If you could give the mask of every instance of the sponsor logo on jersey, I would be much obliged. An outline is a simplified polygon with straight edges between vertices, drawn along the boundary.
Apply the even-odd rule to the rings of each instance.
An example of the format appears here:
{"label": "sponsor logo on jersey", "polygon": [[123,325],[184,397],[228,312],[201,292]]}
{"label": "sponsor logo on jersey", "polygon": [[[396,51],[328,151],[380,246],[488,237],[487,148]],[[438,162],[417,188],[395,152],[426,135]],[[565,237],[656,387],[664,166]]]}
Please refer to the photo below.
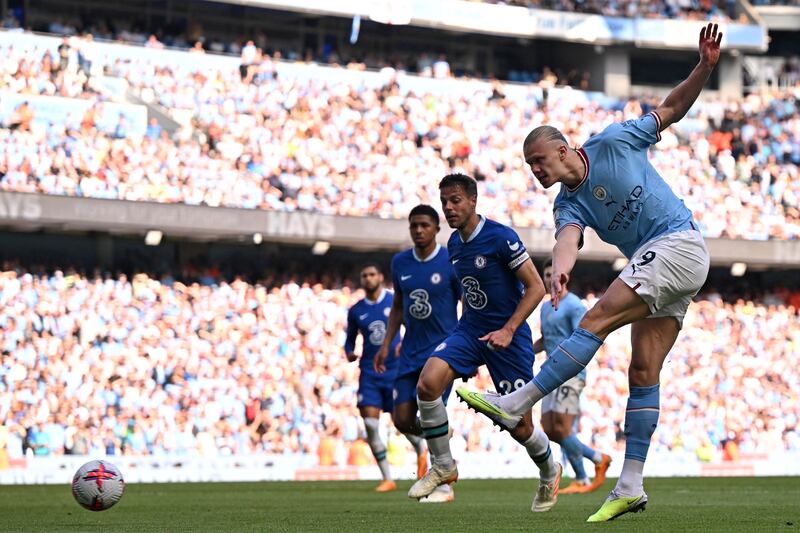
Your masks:
{"label": "sponsor logo on jersey", "polygon": [[507,243],[509,248],[512,252],[516,252],[520,247],[520,243],[518,242],[513,243],[513,244],[509,241],[507,239]]}
{"label": "sponsor logo on jersey", "polygon": [[402,280],[400,281],[405,281],[412,277],[412,275],[401,275],[400,279]]}
{"label": "sponsor logo on jersey", "polygon": [[358,316],[359,320],[364,320],[368,317],[368,313],[366,313]]}

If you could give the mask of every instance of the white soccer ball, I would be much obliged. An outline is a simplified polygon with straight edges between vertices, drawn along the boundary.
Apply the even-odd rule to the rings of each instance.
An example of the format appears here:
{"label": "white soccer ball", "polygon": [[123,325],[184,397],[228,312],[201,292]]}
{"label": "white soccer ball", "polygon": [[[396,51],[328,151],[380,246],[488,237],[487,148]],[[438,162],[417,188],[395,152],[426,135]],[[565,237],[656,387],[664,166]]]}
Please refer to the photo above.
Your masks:
{"label": "white soccer ball", "polygon": [[72,481],[72,493],[76,501],[83,507],[92,511],[103,511],[115,505],[122,498],[125,484],[121,473],[114,465],[107,461],[93,460],[80,467],[75,474]]}

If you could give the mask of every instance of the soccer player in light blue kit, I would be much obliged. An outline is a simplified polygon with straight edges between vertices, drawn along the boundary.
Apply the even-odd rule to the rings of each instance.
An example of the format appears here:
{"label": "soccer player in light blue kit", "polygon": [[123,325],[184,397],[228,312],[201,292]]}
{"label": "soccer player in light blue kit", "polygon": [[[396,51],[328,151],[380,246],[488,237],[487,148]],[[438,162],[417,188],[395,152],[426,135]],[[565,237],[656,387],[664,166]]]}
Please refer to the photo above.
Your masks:
{"label": "soccer player in light blue kit", "polygon": [[[359,358],[354,352],[358,334],[362,334],[363,346],[359,364],[360,372],[357,405],[363,418],[368,442],[380,469],[383,480],[375,490],[379,492],[388,492],[396,489],[396,485],[391,476],[386,447],[379,437],[379,418],[382,411],[391,413],[393,409],[393,389],[397,366],[397,358],[388,359],[384,373],[376,373],[373,367],[373,358],[383,344],[387,328],[387,323],[394,295],[383,287],[384,278],[380,266],[376,263],[366,263],[360,271],[360,284],[367,295],[351,307],[348,313],[346,341],[344,348],[348,362],[352,362]],[[396,334],[390,341],[390,349],[394,351],[398,346],[401,338]]]}
{"label": "soccer player in light blue kit", "polygon": [[[388,321],[387,333],[383,345],[373,359],[375,370],[381,374],[385,369],[385,362],[390,353],[391,341],[399,331],[401,323],[406,326],[399,356],[399,366],[394,387],[394,407],[393,418],[395,426],[406,435],[416,435],[420,442],[416,447],[418,459],[417,479],[423,477],[427,471],[427,459],[421,437],[422,431],[417,414],[416,388],[422,369],[431,353],[455,328],[458,322],[457,307],[461,294],[461,285],[450,262],[448,251],[436,242],[436,236],[440,229],[439,216],[435,209],[428,205],[418,205],[412,209],[409,215],[409,231],[414,244],[413,248],[396,254],[392,261],[392,276],[395,295]],[[454,495],[451,485],[445,484],[438,487],[427,497],[420,499],[421,503],[441,503],[453,501]],[[450,392],[449,387],[443,395],[445,402]]]}
{"label": "soccer player in light blue kit", "polygon": [[594,307],[583,318],[578,329],[560,345],[533,380],[514,393],[503,397],[459,391],[470,406],[506,427],[514,427],[531,406],[584,369],[609,333],[631,323],[632,358],[629,370],[630,395],[625,420],[626,451],[622,473],[613,491],[589,522],[608,521],[626,513],[644,510],[648,499],[643,487],[643,469],[649,445],[659,417],[659,375],[662,364],[678,335],[688,305],[704,283],[709,269],[709,253],[691,213],[649,162],[646,154],[666,127],[682,118],[697,98],[719,59],[721,37],[716,24],[709,24],[699,33],[699,62],[688,78],[675,88],[654,111],[638,119],[612,124],[577,150],[570,149],[562,133],[550,126],[536,127],[523,144],[524,158],[545,189],[561,182],[561,190],[555,202],[556,242],[553,251],[553,276],[550,290],[554,307],[558,309],[558,296],[575,264],[586,226],[593,228],[604,241],[615,245],[630,261]]}
{"label": "soccer player in light blue kit", "polygon": [[[576,434],[575,425],[580,412],[580,397],[586,383],[586,371],[584,368],[580,373],[553,391],[542,400],[542,427],[550,440],[560,444],[575,472],[575,481],[567,487],[559,490],[559,494],[571,494],[592,492],[603,485],[611,460],[610,456],[601,453],[581,442]],[[587,309],[579,297],[568,290],[566,285],[562,285],[557,312],[551,301],[543,302],[540,314],[540,324],[542,335],[534,344],[534,352],[545,351],[549,356],[555,353],[560,343],[569,337],[578,326]],[[584,457],[595,463],[595,479],[590,483],[583,464]],[[545,286],[550,286],[552,275],[552,263],[549,259],[543,267],[543,277]]]}
{"label": "soccer player in light blue kit", "polygon": [[[514,230],[477,214],[476,209],[478,192],[475,180],[463,174],[452,174],[443,178],[439,185],[442,207],[449,226],[455,229],[447,243],[450,260],[463,288],[464,310],[455,331],[438,345],[426,362],[417,385],[417,398],[422,428],[434,462],[426,474],[411,487],[408,494],[410,498],[420,498],[432,493],[437,486],[458,480],[458,471],[450,451],[448,418],[442,395],[457,377],[468,377],[474,374],[479,366],[486,365],[497,390],[507,393],[531,380],[534,359],[531,332],[526,320],[544,296],[544,286],[522,242]],[[554,461],[547,437],[541,429],[533,426],[530,408],[521,418],[521,423],[510,430],[512,437],[522,444],[540,470],[539,486],[531,509],[536,512],[549,511],[556,502],[562,466]]]}

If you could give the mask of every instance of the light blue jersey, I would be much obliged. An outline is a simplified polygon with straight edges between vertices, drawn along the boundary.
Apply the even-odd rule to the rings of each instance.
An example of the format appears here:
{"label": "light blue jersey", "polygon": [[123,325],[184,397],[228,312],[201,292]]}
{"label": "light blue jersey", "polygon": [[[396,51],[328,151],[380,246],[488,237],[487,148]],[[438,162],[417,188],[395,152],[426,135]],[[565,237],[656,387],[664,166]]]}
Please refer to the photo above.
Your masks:
{"label": "light blue jersey", "polygon": [[563,184],[554,204],[556,234],[569,225],[573,225],[583,230],[588,226],[595,230],[603,241],[617,246],[628,259],[645,243],[657,237],[679,231],[697,229],[691,213],[650,163],[647,156],[648,147],[660,140],[659,129],[661,120],[654,111],[640,118],[610,125],[600,133],[590,138],[578,152],[586,164],[586,173],[582,182],[572,190]]}
{"label": "light blue jersey", "polygon": [[[561,342],[570,337],[579,324],[586,311],[586,308],[580,298],[569,291],[560,301],[558,311],[554,310],[551,300],[543,303],[540,314],[541,320],[541,329],[545,350],[549,358]],[[578,375],[586,379],[586,372],[585,367]]]}

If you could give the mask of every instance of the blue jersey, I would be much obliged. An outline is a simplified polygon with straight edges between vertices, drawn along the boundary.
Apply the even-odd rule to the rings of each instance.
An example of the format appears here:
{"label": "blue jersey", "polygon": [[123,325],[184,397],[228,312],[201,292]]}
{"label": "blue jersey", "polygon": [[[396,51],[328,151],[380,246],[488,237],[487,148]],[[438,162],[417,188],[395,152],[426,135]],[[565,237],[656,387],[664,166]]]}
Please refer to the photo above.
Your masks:
{"label": "blue jersey", "polygon": [[[448,243],[450,259],[463,288],[464,294],[464,311],[457,328],[478,337],[502,328],[514,312],[523,295],[523,286],[514,273],[530,257],[515,230],[481,216],[480,222],[467,241],[463,241],[458,231],[453,232]],[[524,321],[516,333],[530,335],[530,328]]]}
{"label": "blue jersey", "polygon": [[[384,288],[376,301],[372,302],[365,298],[359,301],[351,307],[348,313],[346,342],[344,347],[346,352],[351,354],[355,349],[355,344],[359,331],[363,338],[363,347],[359,362],[362,375],[371,374],[389,379],[393,379],[396,373],[397,365],[397,358],[392,356],[386,358],[386,373],[377,375],[373,368],[373,358],[380,348],[384,340],[387,328],[387,323],[393,300],[393,294]],[[400,339],[399,333],[392,342],[389,353],[393,354]]]}
{"label": "blue jersey", "polygon": [[660,119],[654,111],[638,119],[610,125],[600,133],[590,138],[579,151],[586,166],[586,173],[582,182],[574,190],[562,185],[554,205],[556,234],[569,225],[577,226],[582,231],[587,226],[593,228],[604,241],[616,246],[628,259],[645,243],[659,236],[683,230],[696,229],[691,212],[674,193],[648,160],[647,153],[649,146],[661,139],[658,131]]}
{"label": "blue jersey", "polygon": [[397,254],[393,257],[391,269],[393,282],[396,293],[403,297],[403,322],[406,328],[402,343],[399,374],[415,370],[423,365],[435,347],[447,337],[455,328],[458,322],[457,311],[457,303],[461,296],[461,286],[451,265],[447,251],[438,244],[436,250],[426,260],[420,260],[413,248]]}
{"label": "blue jersey", "polygon": [[[546,302],[542,305],[540,316],[541,320],[541,329],[545,350],[548,355],[552,354],[561,342],[570,337],[579,324],[586,311],[586,308],[580,298],[569,292],[560,300],[558,311],[554,310],[551,300]],[[585,379],[586,373],[585,367],[579,375]]]}

